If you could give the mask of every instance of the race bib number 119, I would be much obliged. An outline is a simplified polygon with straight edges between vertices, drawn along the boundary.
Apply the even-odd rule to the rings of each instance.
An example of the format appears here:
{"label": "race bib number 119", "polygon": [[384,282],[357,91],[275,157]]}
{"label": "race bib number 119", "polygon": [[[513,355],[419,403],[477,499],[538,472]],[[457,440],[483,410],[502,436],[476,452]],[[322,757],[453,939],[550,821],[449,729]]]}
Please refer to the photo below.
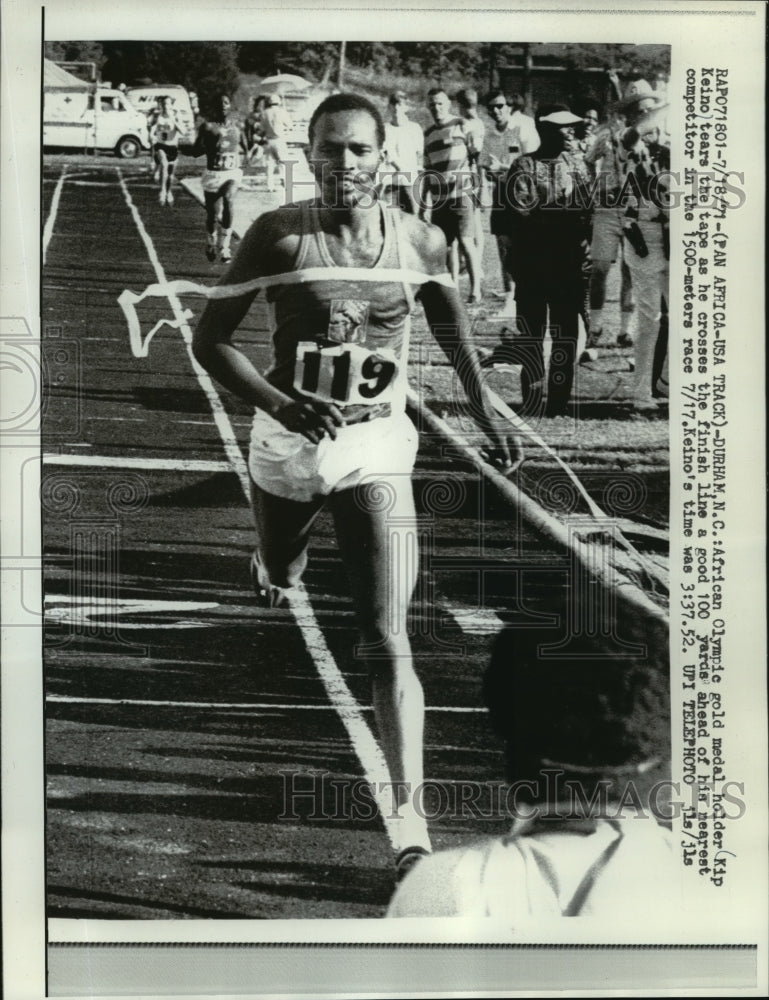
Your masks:
{"label": "race bib number 119", "polygon": [[235,169],[238,165],[238,156],[237,152],[220,152],[217,155],[214,167],[217,170],[226,170]]}
{"label": "race bib number 119", "polygon": [[375,353],[359,345],[347,343],[320,348],[313,342],[298,343],[294,375],[294,386],[299,392],[334,403],[355,404],[372,404],[392,401],[393,388],[398,372],[398,363],[393,352],[386,349]]}

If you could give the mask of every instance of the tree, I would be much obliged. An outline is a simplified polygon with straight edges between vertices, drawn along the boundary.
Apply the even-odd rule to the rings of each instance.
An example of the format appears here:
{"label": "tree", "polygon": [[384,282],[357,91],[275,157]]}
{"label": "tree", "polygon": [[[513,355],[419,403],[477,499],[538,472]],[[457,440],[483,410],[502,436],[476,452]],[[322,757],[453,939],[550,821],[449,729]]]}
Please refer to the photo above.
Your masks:
{"label": "tree", "polygon": [[[95,65],[97,75],[99,75],[105,59],[102,43],[90,41],[56,41],[44,43],[44,57],[55,62],[89,62]],[[76,75],[86,77],[85,67],[84,71],[79,73],[73,70]]]}
{"label": "tree", "polygon": [[237,88],[239,80],[237,44],[230,42],[170,42],[103,42],[106,57],[102,73],[116,85],[122,83],[129,85],[143,82],[180,84],[197,92],[203,104],[223,93],[233,94]]}

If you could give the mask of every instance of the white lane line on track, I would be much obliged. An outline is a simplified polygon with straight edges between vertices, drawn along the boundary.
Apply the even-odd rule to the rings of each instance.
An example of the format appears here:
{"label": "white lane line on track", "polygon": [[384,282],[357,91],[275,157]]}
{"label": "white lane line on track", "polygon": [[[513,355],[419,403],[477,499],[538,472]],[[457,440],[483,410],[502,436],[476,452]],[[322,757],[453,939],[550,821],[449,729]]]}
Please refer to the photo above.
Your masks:
{"label": "white lane line on track", "polygon": [[54,227],[64,180],[67,169],[66,163],[62,168],[53,193],[48,217],[44,228],[42,242],[42,256],[43,264],[45,264],[48,246],[52,237]]}
{"label": "white lane line on track", "polygon": [[[291,607],[309,653],[314,661],[320,677],[347,731],[367,781],[377,790],[374,794],[390,841],[396,850],[401,848],[396,821],[392,820],[392,798],[384,792],[390,779],[385,758],[363,715],[361,707],[353,697],[328,647],[306,593],[298,588],[298,596],[291,600]],[[192,366],[207,397],[228,458],[237,473],[246,498],[250,504],[250,476],[227,413],[211,379],[192,354],[192,333],[178,298],[172,291],[167,296],[186,345]],[[166,284],[165,274],[150,237],[133,202],[120,169],[115,168],[124,198],[134,220],[160,284]]]}
{"label": "white lane line on track", "polygon": [[47,453],[43,455],[43,465],[115,468],[180,472],[225,472],[230,473],[234,471],[231,463],[227,461],[112,456],[104,456],[73,454],[59,454]]}
{"label": "white lane line on track", "polygon": [[[219,709],[250,711],[267,711],[271,710],[292,711],[337,711],[336,706],[332,704],[321,704],[313,705],[293,703],[241,703],[176,701],[143,699],[128,699],[84,697],[52,694],[45,697],[47,703],[69,704],[118,705],[126,706],[214,710]],[[425,711],[429,713],[470,714],[486,714],[487,710],[482,707],[426,706]],[[374,709],[370,707],[359,707],[360,711],[371,713]]]}
{"label": "white lane line on track", "polygon": [[504,627],[504,623],[493,610],[485,608],[472,608],[449,601],[443,600],[442,604],[464,633],[479,635],[494,635]]}
{"label": "white lane line on track", "polygon": [[[185,318],[185,313],[177,296],[171,292],[168,298],[186,346],[192,367],[207,398],[228,459],[237,473],[247,499],[250,497],[250,481],[247,467],[242,455],[233,429],[218,393],[209,375],[196,360],[192,352],[192,332]],[[143,224],[142,220],[131,197],[120,169],[116,168],[118,179],[127,205],[131,213],[156,274],[159,283],[165,284],[167,279],[153,243]]]}
{"label": "white lane line on track", "polygon": [[100,599],[96,596],[49,595],[44,598],[44,619],[47,624],[64,625],[74,625],[81,628],[86,626],[90,628],[113,627],[118,622],[121,630],[163,630],[194,629],[214,627],[209,623],[185,619],[179,620],[157,619],[146,622],[127,621],[126,616],[152,616],[157,613],[183,612],[187,614],[220,608],[218,602],[178,601],[151,599]]}

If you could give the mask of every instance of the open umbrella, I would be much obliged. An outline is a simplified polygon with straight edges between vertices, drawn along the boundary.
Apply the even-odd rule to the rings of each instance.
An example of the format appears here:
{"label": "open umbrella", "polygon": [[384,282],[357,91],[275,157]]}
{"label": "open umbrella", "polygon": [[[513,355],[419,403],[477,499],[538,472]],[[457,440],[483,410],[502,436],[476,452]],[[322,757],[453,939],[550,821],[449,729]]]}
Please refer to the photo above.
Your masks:
{"label": "open umbrella", "polygon": [[280,94],[286,92],[311,89],[314,85],[313,82],[294,74],[277,74],[263,79],[259,86],[260,91]]}

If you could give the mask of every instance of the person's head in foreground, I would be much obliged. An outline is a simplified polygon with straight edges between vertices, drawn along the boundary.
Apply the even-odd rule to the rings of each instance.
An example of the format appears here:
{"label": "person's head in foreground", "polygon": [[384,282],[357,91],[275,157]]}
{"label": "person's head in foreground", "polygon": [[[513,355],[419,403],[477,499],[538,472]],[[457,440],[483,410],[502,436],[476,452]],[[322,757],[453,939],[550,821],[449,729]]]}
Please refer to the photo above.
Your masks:
{"label": "person's head in foreground", "polygon": [[484,682],[484,692],[493,728],[503,740],[510,783],[518,788],[514,802],[535,807],[539,816],[564,817],[579,800],[615,804],[609,811],[613,816],[624,799],[633,811],[637,798],[649,815],[665,805],[654,789],[668,776],[670,755],[669,681],[667,671],[639,656],[623,657],[620,645],[593,642],[587,647],[574,640],[561,650],[552,648],[560,641],[556,629],[507,628],[498,635]]}
{"label": "person's head in foreground", "polygon": [[[675,906],[676,878],[681,869],[670,832],[658,822],[654,812],[670,817],[670,718],[665,636],[649,639],[659,655],[654,663],[639,655],[626,657],[618,643],[582,643],[576,635],[565,643],[557,627],[504,629],[495,642],[484,684],[484,694],[494,728],[503,741],[510,786],[503,786],[498,813],[513,820],[505,835],[487,836],[479,820],[476,838],[418,860],[397,887],[387,912],[390,917],[431,917],[498,918],[509,929],[536,919],[599,915],[614,922],[632,921],[634,926],[659,920],[662,897]],[[493,802],[492,782],[484,802]]]}
{"label": "person's head in foreground", "polygon": [[381,166],[385,134],[383,119],[377,107],[365,97],[351,93],[338,93],[326,98],[314,111],[309,124],[309,161],[320,189],[323,206],[353,209],[363,203],[370,206],[374,196],[376,171]]}

